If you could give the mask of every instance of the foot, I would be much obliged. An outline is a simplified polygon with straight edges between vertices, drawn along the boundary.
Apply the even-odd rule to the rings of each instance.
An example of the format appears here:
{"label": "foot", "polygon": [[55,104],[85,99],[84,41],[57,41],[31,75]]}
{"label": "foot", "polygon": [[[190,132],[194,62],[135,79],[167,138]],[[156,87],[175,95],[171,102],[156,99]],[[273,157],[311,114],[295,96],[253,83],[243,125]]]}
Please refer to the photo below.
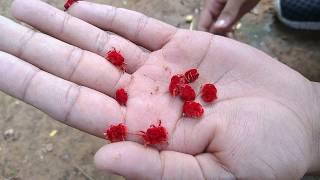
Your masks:
{"label": "foot", "polygon": [[283,23],[288,26],[296,29],[315,30],[320,30],[320,1],[318,0],[276,0],[276,8],[278,17],[282,23]]}

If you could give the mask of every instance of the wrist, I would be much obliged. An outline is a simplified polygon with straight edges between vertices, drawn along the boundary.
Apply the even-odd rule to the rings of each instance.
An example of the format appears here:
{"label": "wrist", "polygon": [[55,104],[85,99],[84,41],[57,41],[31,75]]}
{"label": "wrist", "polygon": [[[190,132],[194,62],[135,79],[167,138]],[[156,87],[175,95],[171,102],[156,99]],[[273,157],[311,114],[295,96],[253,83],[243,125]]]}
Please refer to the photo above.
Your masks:
{"label": "wrist", "polygon": [[313,175],[320,175],[320,83],[316,82],[312,82],[313,87],[315,94],[314,102],[315,102],[314,106],[315,108],[315,114],[312,126],[312,134],[313,141],[312,139],[313,149],[312,161],[311,167],[308,172],[308,174]]}

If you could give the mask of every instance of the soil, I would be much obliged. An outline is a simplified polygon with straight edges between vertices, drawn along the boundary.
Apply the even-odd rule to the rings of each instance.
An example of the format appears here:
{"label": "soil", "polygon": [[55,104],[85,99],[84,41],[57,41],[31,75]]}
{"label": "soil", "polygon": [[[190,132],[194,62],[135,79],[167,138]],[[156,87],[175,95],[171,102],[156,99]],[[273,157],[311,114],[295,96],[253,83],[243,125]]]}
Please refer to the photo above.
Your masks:
{"label": "soil", "polygon": [[[106,179],[115,180],[124,178],[110,174],[105,174],[96,170],[93,164],[93,157],[95,152],[107,142],[59,123],[49,117],[36,109],[0,92],[0,180],[18,179],[35,180],[45,180],[49,179],[66,180],[99,180]],[[254,10],[243,18],[234,33],[234,38],[257,48],[278,59],[289,66],[298,71],[306,77],[314,81],[320,81],[320,32],[300,31],[293,30],[288,28],[283,25],[275,18],[273,5],[270,0],[264,0]],[[202,1],[186,0],[119,0],[115,1],[107,0],[91,0],[96,2],[109,4],[142,12],[149,16],[159,19],[178,27],[185,28],[189,28],[189,24],[185,23],[185,16],[191,14],[198,17]],[[12,0],[0,0],[0,15],[6,16],[11,18],[8,11]],[[64,0],[47,0],[47,2],[63,10]],[[318,179],[315,177],[309,177],[305,179]],[[58,131],[54,136],[53,132],[54,130]]]}

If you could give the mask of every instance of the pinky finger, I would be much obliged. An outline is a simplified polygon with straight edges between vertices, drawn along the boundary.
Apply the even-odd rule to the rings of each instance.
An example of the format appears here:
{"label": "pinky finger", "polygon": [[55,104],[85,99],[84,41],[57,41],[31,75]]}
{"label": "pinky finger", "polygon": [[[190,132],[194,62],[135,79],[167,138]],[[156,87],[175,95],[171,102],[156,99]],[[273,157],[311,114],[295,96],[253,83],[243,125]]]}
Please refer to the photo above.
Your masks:
{"label": "pinky finger", "polygon": [[213,22],[213,21],[210,11],[208,9],[204,9],[201,13],[198,27],[198,30],[204,31],[208,31],[209,29],[209,28]]}

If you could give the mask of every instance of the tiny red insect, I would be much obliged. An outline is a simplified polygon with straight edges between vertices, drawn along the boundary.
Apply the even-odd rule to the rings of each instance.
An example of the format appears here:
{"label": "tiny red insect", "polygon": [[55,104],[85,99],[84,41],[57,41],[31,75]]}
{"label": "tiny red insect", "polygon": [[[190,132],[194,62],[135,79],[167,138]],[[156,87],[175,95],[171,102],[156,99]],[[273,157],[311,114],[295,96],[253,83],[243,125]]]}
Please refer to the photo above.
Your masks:
{"label": "tiny red insect", "polygon": [[116,93],[116,99],[120,105],[126,105],[126,103],[128,99],[128,95],[126,91],[124,90],[126,89],[121,88],[117,90]]}
{"label": "tiny red insect", "polygon": [[185,80],[184,75],[178,74],[179,75],[174,75],[171,79],[171,81],[169,87],[169,92],[170,92],[172,96],[176,96],[180,95],[181,90],[181,86],[185,84]]}
{"label": "tiny red insect", "polygon": [[191,83],[197,80],[199,76],[199,74],[197,70],[198,69],[192,69],[188,70],[185,74],[185,78],[188,83]]}
{"label": "tiny red insect", "polygon": [[121,51],[117,51],[114,47],[113,49],[107,52],[106,59],[121,70],[124,71],[126,70],[126,65],[124,61],[124,58],[120,52]]}
{"label": "tiny red insect", "polygon": [[180,96],[184,101],[191,101],[195,100],[196,96],[196,94],[193,88],[189,85],[183,85],[185,86],[181,87],[181,91]]}
{"label": "tiny red insect", "polygon": [[67,1],[64,6],[66,11],[67,10],[71,7],[72,4],[80,0],[67,0]]}
{"label": "tiny red insect", "polygon": [[208,103],[212,102],[213,101],[216,99],[217,99],[217,91],[216,87],[212,84],[206,84],[204,85],[203,86],[201,92],[202,93],[201,97],[203,100],[204,101]]}
{"label": "tiny red insect", "polygon": [[188,117],[195,118],[199,118],[203,115],[204,111],[204,110],[201,104],[198,103],[193,101],[186,101],[183,106],[183,116]]}
{"label": "tiny red insect", "polygon": [[112,125],[107,129],[106,130],[104,134],[105,138],[111,141],[112,142],[124,141],[126,139],[127,135],[127,127],[123,124],[121,123],[117,125]]}
{"label": "tiny red insect", "polygon": [[144,140],[144,144],[147,145],[153,145],[157,144],[166,143],[168,138],[168,134],[166,128],[161,125],[161,120],[159,120],[159,124],[157,126],[153,125],[152,125],[148,128],[146,132],[142,131],[138,131],[141,133],[137,135],[141,136]]}

